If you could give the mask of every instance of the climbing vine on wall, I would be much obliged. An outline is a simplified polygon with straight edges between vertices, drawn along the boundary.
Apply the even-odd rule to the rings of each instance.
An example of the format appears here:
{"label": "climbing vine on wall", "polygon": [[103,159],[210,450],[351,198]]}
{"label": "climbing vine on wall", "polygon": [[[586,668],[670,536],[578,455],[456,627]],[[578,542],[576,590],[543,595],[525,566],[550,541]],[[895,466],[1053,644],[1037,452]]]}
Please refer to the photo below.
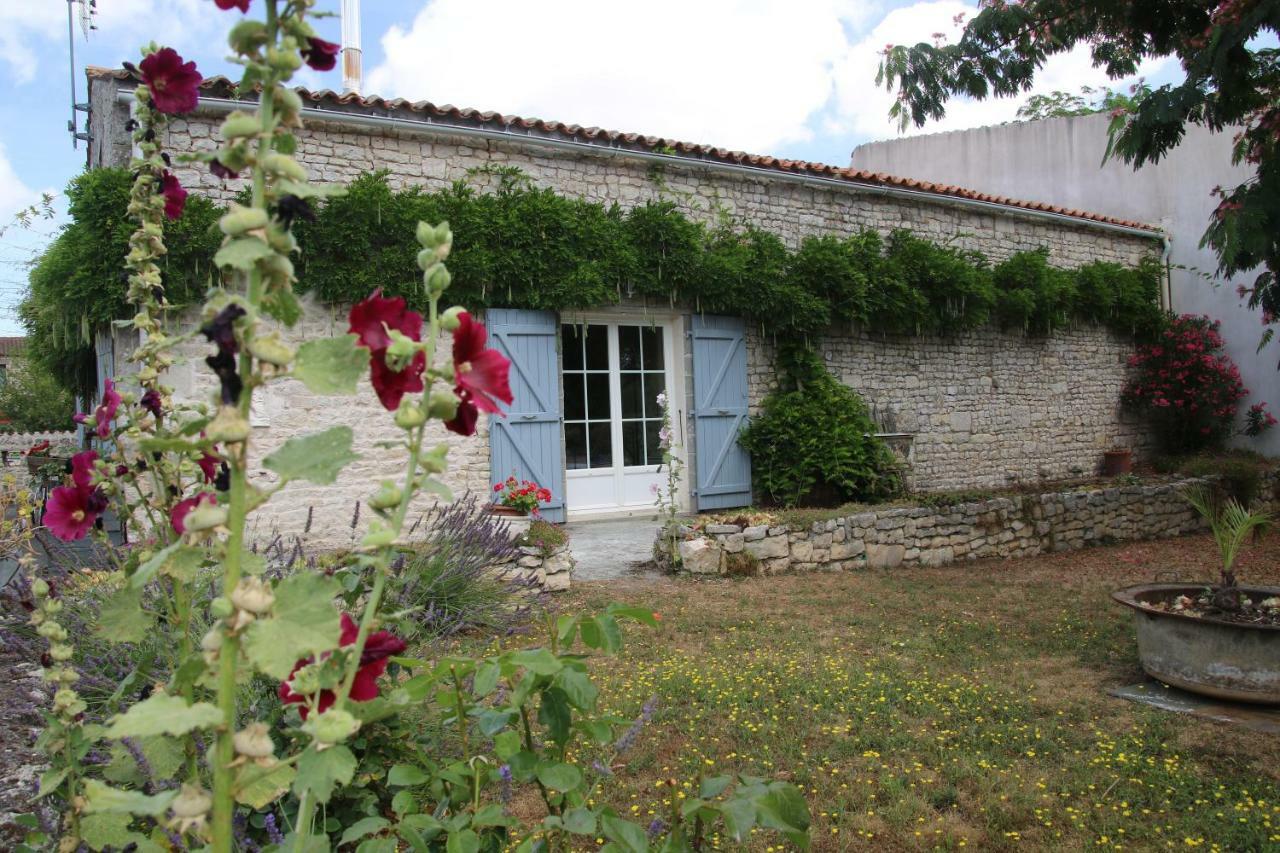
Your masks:
{"label": "climbing vine on wall", "polygon": [[[353,302],[378,287],[421,308],[412,226],[419,221],[450,221],[457,238],[451,264],[458,301],[478,308],[489,306],[560,310],[600,307],[627,297],[644,297],[705,312],[743,315],[771,335],[807,339],[819,336],[833,324],[854,325],[885,334],[954,334],[990,323],[1039,335],[1075,321],[1100,322],[1126,335],[1149,337],[1164,321],[1158,305],[1160,267],[1153,258],[1133,267],[1098,261],[1068,271],[1050,267],[1046,250],[1022,252],[994,266],[981,254],[931,242],[905,231],[808,237],[793,251],[776,235],[751,226],[735,227],[723,217],[711,225],[689,219],[671,201],[653,201],[630,209],[570,198],[533,186],[517,168],[486,169],[443,190],[393,189],[385,172],[363,175],[316,211],[315,221],[298,223],[299,240],[308,247],[298,262],[300,286],[329,302]],[[33,275],[33,291],[23,312],[33,337],[66,336],[65,327],[44,321],[68,301],[94,322],[124,315],[123,285],[102,271],[62,280],[66,248],[56,242]],[[207,275],[182,241],[197,245],[213,216],[199,205],[179,220],[165,275],[193,286]],[[72,229],[109,233],[92,244],[103,266],[123,257],[122,242],[104,219],[114,207],[74,205]],[[125,186],[128,175],[117,170],[100,170],[77,181]]]}

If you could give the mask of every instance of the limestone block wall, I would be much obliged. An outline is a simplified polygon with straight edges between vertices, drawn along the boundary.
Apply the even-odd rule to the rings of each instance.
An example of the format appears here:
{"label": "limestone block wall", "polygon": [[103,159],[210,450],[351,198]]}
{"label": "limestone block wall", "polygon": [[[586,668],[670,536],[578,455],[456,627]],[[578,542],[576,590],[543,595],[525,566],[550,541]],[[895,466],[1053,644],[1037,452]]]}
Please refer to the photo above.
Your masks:
{"label": "limestone block wall", "polygon": [[[843,570],[944,565],[963,560],[1024,557],[1115,542],[1166,537],[1195,532],[1207,526],[1181,495],[1182,490],[1207,481],[1192,478],[1169,482],[1002,497],[941,508],[919,507],[870,510],[804,525],[762,524],[750,526],[708,518],[684,529],[684,538],[677,543],[682,570],[697,574],[774,574],[788,571]],[[1263,479],[1260,505],[1273,508],[1280,500],[1280,475],[1273,471]],[[659,531],[656,548],[663,552],[668,544]]]}
{"label": "limestone block wall", "polygon": [[[907,476],[913,488],[924,491],[1003,487],[1016,484],[1097,474],[1105,450],[1115,447],[1131,448],[1138,459],[1151,447],[1140,420],[1120,407],[1120,394],[1128,373],[1127,358],[1134,351],[1132,342],[1096,325],[1061,330],[1045,338],[986,328],[947,338],[874,335],[868,332],[834,329],[820,341],[819,351],[832,374],[862,395],[884,433],[910,433],[911,463]],[[774,341],[756,329],[748,331],[749,391],[753,415],[777,382]]]}

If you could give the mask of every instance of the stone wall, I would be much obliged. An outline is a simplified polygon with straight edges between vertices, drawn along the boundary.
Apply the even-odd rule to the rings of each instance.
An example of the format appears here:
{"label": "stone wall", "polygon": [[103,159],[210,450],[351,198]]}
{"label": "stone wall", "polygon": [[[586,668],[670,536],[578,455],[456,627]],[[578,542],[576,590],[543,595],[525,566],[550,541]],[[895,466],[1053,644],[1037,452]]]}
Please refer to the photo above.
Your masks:
{"label": "stone wall", "polygon": [[[947,338],[874,335],[833,329],[818,347],[831,373],[863,396],[884,433],[908,433],[900,443],[911,446],[908,478],[914,490],[929,491],[1003,487],[1023,483],[1093,475],[1099,472],[1103,452],[1116,446],[1133,449],[1138,459],[1150,445],[1139,420],[1119,406],[1132,344],[1101,326],[1080,326],[1040,338],[986,328]],[[749,391],[753,414],[777,383],[774,342],[754,329],[749,340]]]}
{"label": "stone wall", "polygon": [[[1204,521],[1181,496],[1182,490],[1206,480],[1188,479],[1160,483],[1004,497],[941,508],[920,507],[871,510],[803,525],[761,524],[752,526],[708,520],[686,528],[678,547],[682,570],[698,574],[773,574],[789,571],[840,570],[944,565],[963,560],[1024,557],[1115,542],[1177,536],[1206,528]],[[1265,476],[1261,491],[1264,505],[1273,506],[1279,501],[1280,476],[1275,471]],[[668,547],[660,532],[657,547],[663,551]]]}

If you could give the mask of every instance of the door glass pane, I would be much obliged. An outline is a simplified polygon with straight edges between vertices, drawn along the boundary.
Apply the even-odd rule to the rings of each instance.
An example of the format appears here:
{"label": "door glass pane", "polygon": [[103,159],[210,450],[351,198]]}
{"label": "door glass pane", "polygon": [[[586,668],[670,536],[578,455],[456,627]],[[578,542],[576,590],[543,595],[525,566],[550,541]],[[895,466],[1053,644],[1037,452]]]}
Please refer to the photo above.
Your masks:
{"label": "door glass pane", "polygon": [[621,373],[620,378],[621,400],[621,415],[623,419],[638,418],[643,417],[643,397],[642,374],[636,373]]}
{"label": "door glass pane", "polygon": [[582,420],[586,418],[586,405],[583,374],[566,372],[563,377],[564,403],[564,417],[568,420]]}
{"label": "door glass pane", "polygon": [[586,428],[585,424],[579,423],[565,424],[566,465],[569,470],[582,469],[588,467]]}
{"label": "door glass pane", "polygon": [[640,328],[636,326],[619,326],[618,330],[619,336],[619,357],[621,370],[638,370],[642,369],[640,341]]}
{"label": "door glass pane", "polygon": [[581,370],[583,366],[583,354],[582,327],[571,324],[563,324],[562,329],[562,357],[564,370]]}
{"label": "door glass pane", "polygon": [[658,395],[665,391],[665,373],[645,373],[644,378],[644,408],[646,417],[660,417],[661,411],[657,401]]}
{"label": "door glass pane", "polygon": [[608,347],[608,327],[601,325],[590,325],[585,327],[585,365],[587,370],[596,370],[605,371],[609,370]]}
{"label": "door glass pane", "polygon": [[623,451],[623,466],[640,466],[645,464],[645,456],[643,422],[639,421],[632,421],[622,423]]}
{"label": "door glass pane", "polygon": [[658,327],[645,327],[641,331],[644,370],[658,370],[664,368],[663,337],[663,329]]}
{"label": "door glass pane", "polygon": [[588,425],[589,450],[589,468],[605,468],[613,466],[613,461],[611,435],[612,426],[609,421],[603,422],[593,422]]}
{"label": "door glass pane", "polygon": [[661,420],[649,420],[644,422],[647,436],[647,460],[649,465],[659,465],[663,460],[663,451],[660,446]]}
{"label": "door glass pane", "polygon": [[587,403],[587,417],[593,420],[608,420],[611,416],[609,394],[609,377],[607,373],[589,373],[585,375],[586,381]]}

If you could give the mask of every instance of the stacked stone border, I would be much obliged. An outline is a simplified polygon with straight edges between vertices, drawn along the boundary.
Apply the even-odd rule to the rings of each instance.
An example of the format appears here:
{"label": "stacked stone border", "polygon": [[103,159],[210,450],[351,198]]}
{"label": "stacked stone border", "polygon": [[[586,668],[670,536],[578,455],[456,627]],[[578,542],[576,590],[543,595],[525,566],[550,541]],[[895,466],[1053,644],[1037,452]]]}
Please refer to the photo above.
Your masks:
{"label": "stacked stone border", "polygon": [[[573,570],[577,567],[571,551],[571,544],[567,536],[562,543],[552,548],[545,548],[534,545],[518,544],[512,557],[492,567],[500,580],[533,587],[544,592],[561,592],[570,589]],[[513,537],[519,542],[528,528],[528,518],[509,520]]]}
{"label": "stacked stone border", "polygon": [[[871,510],[803,525],[753,525],[707,522],[684,527],[678,545],[681,571],[699,575],[749,574],[945,565],[963,560],[1025,557],[1118,542],[1177,536],[1202,530],[1207,526],[1180,494],[1189,487],[1209,482],[1207,478],[1188,478],[1158,483],[1073,490],[995,498],[940,508],[920,507]],[[1259,500],[1265,508],[1280,504],[1280,471],[1263,474]],[[661,555],[669,547],[660,534],[654,548]]]}

